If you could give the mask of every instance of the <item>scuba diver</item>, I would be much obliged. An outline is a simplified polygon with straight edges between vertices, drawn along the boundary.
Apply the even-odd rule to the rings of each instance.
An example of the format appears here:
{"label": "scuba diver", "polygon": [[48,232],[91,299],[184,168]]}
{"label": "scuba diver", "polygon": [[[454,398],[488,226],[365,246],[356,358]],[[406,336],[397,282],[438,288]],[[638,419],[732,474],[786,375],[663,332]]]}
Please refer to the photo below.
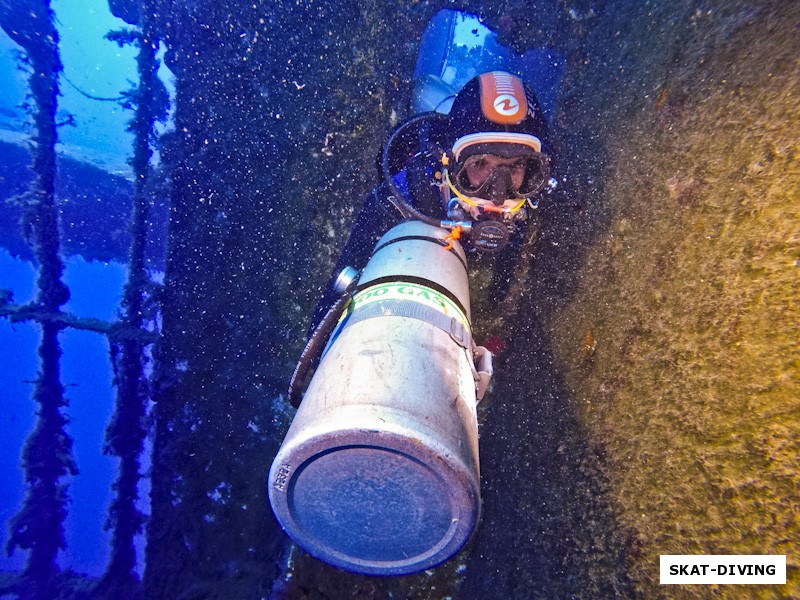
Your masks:
{"label": "scuba diver", "polygon": [[[406,219],[425,220],[451,229],[452,239],[461,238],[468,253],[493,254],[493,270],[489,300],[496,303],[505,296],[525,235],[530,209],[535,208],[538,196],[547,186],[553,149],[547,132],[547,123],[534,93],[515,75],[502,71],[491,71],[473,78],[458,92],[447,115],[436,112],[418,114],[400,126],[390,135],[380,161],[384,181],[368,195],[355,221],[349,238],[336,264],[332,281],[348,266],[360,269],[366,264],[378,239],[390,228]],[[317,305],[309,331],[313,331],[339,296],[334,285],[329,285]]]}
{"label": "scuba diver", "polygon": [[[437,565],[461,549],[476,528],[481,513],[477,409],[493,378],[492,347],[474,342],[467,255],[480,253],[498,259],[495,271],[513,265],[525,235],[527,210],[548,182],[550,148],[545,121],[536,98],[519,77],[504,71],[490,71],[473,78],[457,94],[448,115],[432,112],[421,113],[394,130],[379,160],[385,181],[368,195],[339,261],[336,279],[316,308],[313,329],[290,382],[288,400],[298,410],[270,469],[268,492],[276,519],[301,548],[334,566],[370,575],[404,575]],[[302,384],[316,361],[320,361],[304,394]]]}
{"label": "scuba diver", "polygon": [[[267,485],[271,506],[281,526],[298,545],[321,560],[350,571],[374,575],[401,575],[421,571],[447,560],[463,547],[478,525],[481,512],[477,409],[492,381],[494,348],[476,343],[474,321],[486,331],[484,314],[473,320],[471,290],[485,287],[492,297],[477,300],[498,314],[513,295],[500,305],[528,238],[529,212],[548,185],[553,149],[538,99],[516,74],[507,54],[475,16],[443,10],[433,18],[422,41],[411,118],[391,132],[378,161],[383,182],[367,196],[335,268],[335,276],[317,305],[308,339],[289,384],[288,401],[298,410],[271,467]],[[318,362],[305,391],[302,386]]]}

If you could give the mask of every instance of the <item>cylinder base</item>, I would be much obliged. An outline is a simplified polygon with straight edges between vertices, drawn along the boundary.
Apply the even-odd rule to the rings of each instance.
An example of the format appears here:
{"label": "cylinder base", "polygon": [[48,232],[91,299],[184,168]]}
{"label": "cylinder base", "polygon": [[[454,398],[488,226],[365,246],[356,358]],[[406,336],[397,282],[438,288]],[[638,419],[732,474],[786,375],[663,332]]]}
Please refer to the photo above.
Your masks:
{"label": "cylinder base", "polygon": [[383,423],[384,430],[356,429],[321,434],[290,448],[283,448],[273,466],[269,494],[276,516],[292,538],[313,556],[344,569],[374,575],[397,575],[420,571],[445,561],[462,547],[474,530],[480,511],[478,481],[471,481],[469,470],[435,446],[434,442],[405,434],[387,432]]}

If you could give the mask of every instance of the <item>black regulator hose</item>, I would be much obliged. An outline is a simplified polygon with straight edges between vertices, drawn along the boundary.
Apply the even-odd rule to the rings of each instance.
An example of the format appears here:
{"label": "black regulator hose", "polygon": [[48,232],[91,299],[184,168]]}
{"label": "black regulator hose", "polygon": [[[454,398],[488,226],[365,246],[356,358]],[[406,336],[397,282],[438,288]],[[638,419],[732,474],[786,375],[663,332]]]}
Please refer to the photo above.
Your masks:
{"label": "black regulator hose", "polygon": [[394,141],[401,133],[406,131],[409,127],[428,120],[437,119],[446,119],[446,116],[437,112],[426,112],[413,117],[394,130],[387,140],[383,150],[381,165],[384,178],[393,196],[396,201],[395,205],[401,213],[407,219],[412,219],[421,221],[435,227],[442,227],[442,221],[423,214],[414,207],[410,205],[398,188],[390,171],[389,158],[391,147]]}
{"label": "black regulator hose", "polygon": [[354,277],[348,284],[335,303],[327,312],[310,337],[299,359],[289,383],[288,398],[292,407],[299,408],[301,401],[301,388],[309,372],[318,362],[327,341],[338,321],[357,284],[358,277]]}

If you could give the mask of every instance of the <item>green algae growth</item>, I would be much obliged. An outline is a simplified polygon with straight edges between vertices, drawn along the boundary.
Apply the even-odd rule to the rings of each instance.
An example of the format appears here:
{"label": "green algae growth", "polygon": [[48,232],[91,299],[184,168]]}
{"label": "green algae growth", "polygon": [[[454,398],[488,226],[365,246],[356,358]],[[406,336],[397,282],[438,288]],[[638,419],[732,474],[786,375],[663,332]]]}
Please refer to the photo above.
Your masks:
{"label": "green algae growth", "polygon": [[[637,49],[630,68],[638,78],[610,80],[599,110],[580,114],[583,124],[603,137],[607,151],[601,200],[609,219],[606,229],[587,242],[576,292],[563,307],[546,316],[577,413],[590,438],[602,449],[620,526],[628,535],[627,570],[639,595],[649,598],[787,598],[800,596],[800,306],[797,289],[800,272],[800,84],[798,70],[800,11],[793,2],[718,3],[690,6],[640,30],[647,34],[627,41]],[[658,557],[662,554],[787,554],[786,586],[658,586]],[[575,84],[593,86],[604,69]],[[625,122],[607,118],[614,111],[625,111]],[[615,24],[596,30],[599,41]]]}

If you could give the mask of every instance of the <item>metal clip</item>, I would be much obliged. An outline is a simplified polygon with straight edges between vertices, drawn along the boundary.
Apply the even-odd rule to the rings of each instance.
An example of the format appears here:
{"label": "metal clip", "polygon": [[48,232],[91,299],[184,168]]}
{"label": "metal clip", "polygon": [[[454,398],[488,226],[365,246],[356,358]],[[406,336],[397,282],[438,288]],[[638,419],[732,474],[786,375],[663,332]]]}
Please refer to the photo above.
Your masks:
{"label": "metal clip", "polygon": [[482,346],[476,346],[473,350],[473,354],[475,365],[476,396],[478,403],[482,400],[493,375],[493,354],[486,348]]}

